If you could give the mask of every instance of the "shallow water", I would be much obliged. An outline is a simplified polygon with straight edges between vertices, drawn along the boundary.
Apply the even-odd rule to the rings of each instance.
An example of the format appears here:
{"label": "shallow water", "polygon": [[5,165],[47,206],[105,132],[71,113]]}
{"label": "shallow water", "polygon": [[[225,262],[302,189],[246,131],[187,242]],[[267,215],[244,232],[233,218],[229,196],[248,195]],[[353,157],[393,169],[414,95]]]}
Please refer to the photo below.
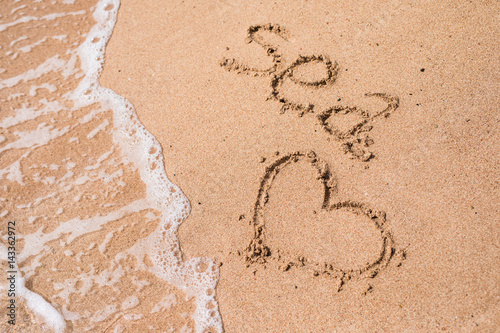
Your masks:
{"label": "shallow water", "polygon": [[[10,310],[2,306],[1,330],[30,332],[47,331],[104,331],[115,332],[156,330],[189,332],[222,331],[222,325],[215,297],[218,270],[212,260],[197,258],[184,263],[175,231],[190,212],[189,201],[177,186],[169,181],[164,170],[161,146],[139,121],[131,104],[111,90],[99,86],[98,79],[103,65],[105,45],[111,35],[119,5],[118,1],[105,1],[76,3],[67,0],[59,2],[12,1],[4,3],[0,12],[0,97],[2,106],[0,116],[0,186],[3,190],[0,199],[0,215],[3,222],[0,260],[6,271],[13,271],[15,296],[9,297],[9,284],[3,284],[0,295],[3,304],[15,301],[15,325],[8,324]],[[15,258],[9,258],[9,247],[15,247]],[[9,243],[8,230],[15,239],[15,245]]]}

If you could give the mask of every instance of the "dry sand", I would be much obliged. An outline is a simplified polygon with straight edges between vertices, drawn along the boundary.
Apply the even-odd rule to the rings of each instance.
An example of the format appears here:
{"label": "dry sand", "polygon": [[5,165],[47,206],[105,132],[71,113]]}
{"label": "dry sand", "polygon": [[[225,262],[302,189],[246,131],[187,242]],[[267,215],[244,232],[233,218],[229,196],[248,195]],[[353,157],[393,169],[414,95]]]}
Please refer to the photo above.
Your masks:
{"label": "dry sand", "polygon": [[[180,1],[122,0],[115,29],[106,50],[104,70],[100,82],[132,102],[142,123],[162,144],[168,178],[182,189],[190,201],[193,210],[178,232],[183,258],[213,257],[221,268],[216,294],[225,332],[432,332],[436,331],[495,332],[500,326],[499,143],[499,6],[497,1],[289,1],[255,2],[226,0],[214,2]],[[147,317],[127,329],[144,332],[152,326],[179,328],[192,325],[184,314],[192,312],[193,303],[180,301],[183,293],[148,273],[135,273],[119,287],[123,293],[105,292],[73,299],[80,309],[93,306],[104,297],[126,297],[132,280],[147,280],[159,289],[147,287],[141,296],[153,302],[165,291],[176,295],[179,304],[162,315]],[[128,190],[118,198],[125,203],[142,196],[143,186],[131,170]],[[117,315],[97,327],[97,331],[128,323]],[[133,230],[125,230],[118,242],[138,238]],[[36,279],[27,286],[37,291],[48,287]],[[85,238],[73,247],[84,247],[91,241]],[[76,214],[93,206],[74,207]],[[106,260],[96,255],[92,259],[106,265]],[[62,262],[68,270],[77,262]],[[51,300],[48,288],[42,295]]]}
{"label": "dry sand", "polygon": [[[499,324],[499,185],[498,138],[499,128],[498,67],[498,2],[449,2],[372,1],[351,3],[347,1],[269,2],[222,1],[213,3],[178,1],[160,5],[153,1],[123,1],[108,50],[101,83],[129,99],[136,107],[140,119],[163,145],[167,173],[189,198],[194,209],[178,233],[185,258],[204,256],[216,258],[221,266],[217,295],[226,332],[435,331],[494,331]],[[278,260],[247,266],[245,249],[253,237],[254,207],[266,168],[287,153],[312,151],[329,165],[338,187],[332,201],[352,200],[387,213],[386,225],[394,240],[396,253],[375,278],[350,281],[337,293],[338,280],[322,273],[317,276],[305,267],[292,266],[286,272]],[[310,216],[312,211],[322,211],[323,190],[311,167],[293,166],[277,175],[266,206],[267,229],[275,232],[270,249],[286,251],[294,256],[325,257],[342,262],[373,256],[373,245],[368,242],[374,231],[360,228],[362,220],[348,225],[325,213],[321,224]],[[363,106],[365,93],[385,93],[399,98],[399,107],[387,117],[373,119],[371,132],[373,158],[366,163],[342,152],[341,143],[323,129],[313,114],[298,115],[297,109],[279,113],[284,103],[272,98],[272,75],[248,75],[248,68],[265,69],[273,64],[273,57],[266,54],[264,43],[275,46],[287,68],[300,56],[326,55],[339,64],[336,82],[321,87],[284,87],[280,94],[296,104],[314,104],[316,114],[342,98],[348,106]],[[286,29],[287,40],[271,29],[255,29],[261,44],[247,41],[249,27],[268,24]],[[223,59],[236,59],[241,69],[229,71],[219,65]],[[406,260],[397,257],[398,251],[406,252]],[[363,255],[352,250],[368,249]]]}

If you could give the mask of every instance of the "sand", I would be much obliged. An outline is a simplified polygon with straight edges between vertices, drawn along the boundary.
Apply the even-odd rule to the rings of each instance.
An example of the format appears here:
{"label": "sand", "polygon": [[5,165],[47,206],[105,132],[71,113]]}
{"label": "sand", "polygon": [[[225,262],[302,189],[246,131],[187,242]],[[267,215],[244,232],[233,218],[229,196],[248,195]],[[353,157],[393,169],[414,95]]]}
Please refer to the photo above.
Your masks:
{"label": "sand", "polygon": [[[225,332],[433,332],[438,331],[495,332],[500,325],[499,144],[499,48],[498,2],[488,1],[413,2],[409,1],[293,1],[253,2],[228,0],[219,2],[122,0],[115,29],[106,50],[101,85],[112,89],[133,103],[141,123],[161,142],[167,176],[188,198],[193,209],[178,231],[183,260],[199,257],[213,258],[220,268],[216,296]],[[165,319],[154,318],[153,323],[174,322],[177,331],[187,320],[179,315],[193,304],[186,302]],[[181,297],[179,290],[155,280],[160,285]],[[147,331],[145,322],[131,329]]]}
{"label": "sand", "polygon": [[[265,4],[230,1],[207,4],[185,1],[159,6],[151,2],[124,1],[109,48],[101,82],[129,99],[136,107],[140,119],[164,146],[165,167],[173,182],[179,185],[191,202],[194,210],[178,231],[184,257],[210,256],[222,264],[217,292],[221,314],[226,332],[437,331],[494,331],[499,322],[498,188],[498,56],[496,3],[439,2],[304,2],[282,1]],[[362,203],[386,213],[386,225],[394,239],[396,251],[405,251],[405,260],[395,257],[374,277],[350,282],[338,293],[338,279],[294,266],[283,272],[278,261],[247,266],[246,248],[254,236],[252,215],[265,169],[284,154],[312,151],[328,163],[338,188],[335,201],[349,200]],[[342,144],[323,129],[314,116],[294,109],[280,112],[285,103],[269,97],[273,91],[271,75],[246,75],[245,70],[226,71],[224,59],[235,59],[241,65],[264,70],[274,63],[260,44],[248,43],[250,27],[269,24],[285,28],[289,41],[272,32],[266,41],[277,46],[288,66],[301,56],[326,55],[339,65],[335,83],[289,95],[300,103],[333,106],[339,97],[360,104],[365,93],[384,93],[399,98],[399,107],[387,117],[374,118],[371,131],[373,157],[367,163],[342,152]],[[272,188],[279,200],[268,205],[278,206],[274,219],[294,242],[281,239],[277,244],[294,255],[316,251],[343,260],[353,252],[328,252],[328,233],[337,226],[312,224],[308,217],[311,210],[321,211],[321,185],[307,169],[283,176],[282,188]],[[356,248],[365,246],[353,228],[354,235],[338,233],[338,240]],[[283,214],[298,207],[302,215],[294,220],[283,219]],[[299,196],[286,190],[290,188],[300,190]]]}

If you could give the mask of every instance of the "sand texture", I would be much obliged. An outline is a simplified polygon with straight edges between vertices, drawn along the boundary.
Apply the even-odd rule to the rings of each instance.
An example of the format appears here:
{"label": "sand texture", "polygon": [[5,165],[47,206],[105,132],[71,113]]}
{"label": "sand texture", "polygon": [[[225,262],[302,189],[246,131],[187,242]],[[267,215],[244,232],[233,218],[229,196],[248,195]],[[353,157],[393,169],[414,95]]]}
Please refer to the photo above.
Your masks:
{"label": "sand texture", "polygon": [[[143,126],[155,136],[163,150],[163,166],[170,181],[188,197],[192,210],[176,232],[180,247],[176,256],[186,264],[201,257],[199,271],[218,270],[218,287],[206,291],[218,302],[207,304],[209,314],[222,320],[226,332],[496,332],[500,326],[500,44],[499,3],[495,1],[246,1],[184,1],[122,0],[111,39],[107,46],[100,84],[131,101]],[[34,152],[28,160],[41,166],[70,153],[87,166],[111,149],[105,160],[108,175],[121,170],[118,178],[126,187],[103,181],[61,192],[61,199],[50,199],[37,210],[52,218],[26,223],[30,213],[16,208],[19,202],[48,190],[41,184],[20,185],[2,175],[0,186],[9,186],[6,220],[21,220],[20,233],[56,229],[60,220],[72,218],[90,219],[96,212],[105,217],[119,209],[126,212],[101,228],[65,244],[54,239],[49,257],[27,257],[42,264],[27,277],[26,285],[66,314],[87,312],[87,316],[67,322],[66,332],[88,330],[99,332],[194,331],[195,298],[187,298],[180,284],[164,282],[151,272],[151,259],[135,260],[130,251],[137,239],[147,238],[159,224],[158,209],[144,207],[136,211],[128,208],[146,195],[143,175],[128,162],[108,131],[92,142],[87,133],[101,123],[113,124],[113,114],[103,111],[89,124],[76,123],[97,107],[89,106],[58,122],[59,128],[71,127],[75,132]],[[74,275],[110,269],[108,278],[120,281],[113,287],[97,287],[88,294],[79,294],[77,285],[54,289],[52,281],[65,281]],[[44,331],[34,325],[38,317],[23,306],[19,315],[26,331]],[[20,157],[26,150],[13,149],[0,152],[2,168]],[[2,96],[2,111],[12,115],[23,103],[8,100],[7,92]],[[98,321],[95,317],[104,311],[106,297],[117,301],[116,311]],[[67,139],[79,136],[79,147],[68,146]],[[88,261],[67,254],[85,251]],[[80,22],[80,30],[93,23],[90,17]],[[9,68],[12,73],[23,63],[12,61]],[[61,89],[73,90],[71,78]],[[0,134],[8,139],[15,129]],[[0,40],[10,40],[0,30]],[[76,195],[84,198],[74,204]]]}

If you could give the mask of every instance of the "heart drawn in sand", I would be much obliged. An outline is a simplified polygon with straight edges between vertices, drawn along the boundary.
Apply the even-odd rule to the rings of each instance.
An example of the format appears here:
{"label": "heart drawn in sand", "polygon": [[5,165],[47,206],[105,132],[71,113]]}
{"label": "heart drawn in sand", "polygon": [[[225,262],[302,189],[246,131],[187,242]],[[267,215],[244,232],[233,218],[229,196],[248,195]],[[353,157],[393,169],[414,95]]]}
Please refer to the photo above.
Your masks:
{"label": "heart drawn in sand", "polygon": [[[294,152],[278,159],[267,167],[261,182],[252,219],[254,234],[246,250],[246,259],[248,266],[255,264],[264,264],[270,261],[277,261],[284,271],[294,268],[310,269],[315,276],[322,275],[340,279],[342,284],[349,280],[375,276],[388,265],[395,252],[395,246],[391,233],[385,228],[385,213],[371,209],[365,204],[348,200],[337,201],[337,191],[336,182],[327,163],[311,152]],[[295,212],[289,203],[279,202],[279,195],[270,190],[280,183],[278,179],[286,168],[290,168],[297,162],[304,163],[312,168],[322,189],[320,197],[316,202],[317,206]],[[371,235],[368,246],[363,246],[356,252],[347,240],[362,237],[358,231],[361,229],[371,229],[366,235]],[[311,241],[301,241],[300,231],[287,224],[293,218],[300,222],[296,226],[314,229],[308,231]],[[273,218],[269,207],[277,207],[283,220]],[[306,244],[314,249],[297,249],[296,244]],[[346,246],[337,248],[336,243],[343,240]],[[313,242],[323,242],[323,249]],[[299,203],[303,207],[308,207],[309,203]],[[328,244],[336,250],[329,251]],[[358,239],[360,245],[366,239]],[[329,228],[330,232],[323,232]]]}

